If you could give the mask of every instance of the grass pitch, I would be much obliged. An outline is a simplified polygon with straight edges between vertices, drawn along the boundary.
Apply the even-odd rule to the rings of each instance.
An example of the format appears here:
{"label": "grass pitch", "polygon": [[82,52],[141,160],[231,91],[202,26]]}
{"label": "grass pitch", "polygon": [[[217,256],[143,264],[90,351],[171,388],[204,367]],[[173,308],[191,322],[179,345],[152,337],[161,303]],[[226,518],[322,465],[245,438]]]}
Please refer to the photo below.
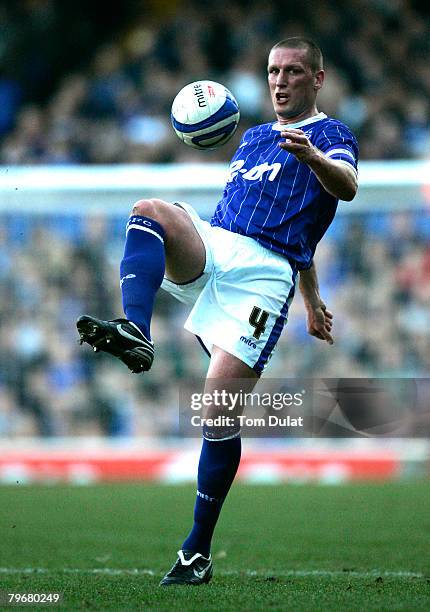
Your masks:
{"label": "grass pitch", "polygon": [[158,588],[158,582],[175,560],[177,550],[190,527],[195,487],[133,484],[83,487],[55,486],[0,486],[0,588],[9,592],[31,593],[64,592],[63,609],[224,610],[354,610],[430,610],[429,554],[430,550],[430,482],[375,485],[318,486],[305,485],[261,486],[235,485],[227,499],[216,534],[213,550],[215,573],[211,584],[200,587],[182,587]]}

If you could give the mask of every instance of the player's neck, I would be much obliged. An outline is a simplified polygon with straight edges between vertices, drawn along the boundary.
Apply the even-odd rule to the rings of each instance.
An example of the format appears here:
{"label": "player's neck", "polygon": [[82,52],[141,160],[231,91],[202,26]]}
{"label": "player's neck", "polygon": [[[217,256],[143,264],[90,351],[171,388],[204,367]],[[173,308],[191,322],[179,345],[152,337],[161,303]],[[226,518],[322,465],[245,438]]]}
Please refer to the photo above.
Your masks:
{"label": "player's neck", "polygon": [[277,115],[277,120],[280,125],[294,124],[319,114],[318,110],[315,106],[310,109],[308,109],[299,114],[292,117],[285,118]]}

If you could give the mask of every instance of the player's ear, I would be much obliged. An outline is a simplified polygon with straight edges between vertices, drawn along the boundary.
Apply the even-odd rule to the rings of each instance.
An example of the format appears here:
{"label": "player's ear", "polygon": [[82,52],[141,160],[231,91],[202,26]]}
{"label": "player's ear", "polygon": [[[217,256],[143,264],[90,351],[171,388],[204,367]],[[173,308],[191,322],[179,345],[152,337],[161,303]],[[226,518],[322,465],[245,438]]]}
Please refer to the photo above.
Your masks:
{"label": "player's ear", "polygon": [[314,76],[314,90],[316,91],[320,90],[323,85],[325,74],[324,70],[319,70],[321,71],[316,72]]}

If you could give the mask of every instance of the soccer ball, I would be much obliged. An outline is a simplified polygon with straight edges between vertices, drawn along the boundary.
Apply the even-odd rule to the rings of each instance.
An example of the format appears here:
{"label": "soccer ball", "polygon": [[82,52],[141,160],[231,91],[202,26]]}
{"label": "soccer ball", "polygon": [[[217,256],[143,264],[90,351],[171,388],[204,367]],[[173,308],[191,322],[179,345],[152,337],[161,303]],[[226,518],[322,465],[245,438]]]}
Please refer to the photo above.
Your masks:
{"label": "soccer ball", "polygon": [[172,104],[171,119],[174,130],[180,139],[186,144],[197,149],[215,149],[224,144],[231,138],[237,127],[240,117],[238,103],[229,90],[221,84],[213,81],[203,80],[188,84],[179,91]]}

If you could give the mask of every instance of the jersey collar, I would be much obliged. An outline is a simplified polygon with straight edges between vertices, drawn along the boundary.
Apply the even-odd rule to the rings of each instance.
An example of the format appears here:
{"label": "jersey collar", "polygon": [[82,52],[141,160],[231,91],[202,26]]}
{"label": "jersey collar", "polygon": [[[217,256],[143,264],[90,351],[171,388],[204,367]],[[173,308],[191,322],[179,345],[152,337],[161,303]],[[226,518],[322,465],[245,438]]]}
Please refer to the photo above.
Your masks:
{"label": "jersey collar", "polygon": [[316,115],[308,118],[293,124],[282,125],[277,122],[273,124],[272,129],[278,131],[282,131],[286,129],[293,128],[300,128],[307,125],[314,123],[323,119],[327,118],[327,114],[320,112]]}

